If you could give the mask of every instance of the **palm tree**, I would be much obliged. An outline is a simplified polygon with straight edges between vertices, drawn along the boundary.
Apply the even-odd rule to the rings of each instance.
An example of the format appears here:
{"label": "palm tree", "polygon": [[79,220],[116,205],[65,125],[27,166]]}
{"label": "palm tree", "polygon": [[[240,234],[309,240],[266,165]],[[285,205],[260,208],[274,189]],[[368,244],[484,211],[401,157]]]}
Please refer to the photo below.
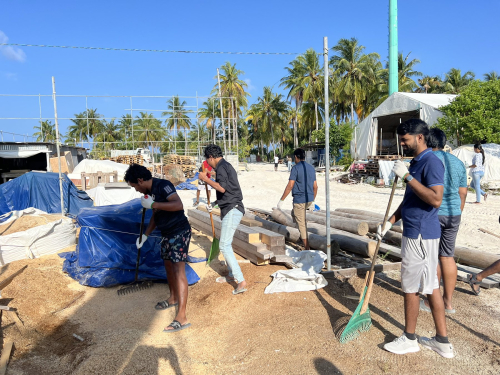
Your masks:
{"label": "palm tree", "polygon": [[475,76],[474,72],[468,71],[462,75],[460,69],[451,68],[449,72],[445,75],[444,86],[445,92],[451,94],[459,94],[465,88],[474,80]]}
{"label": "palm tree", "polygon": [[[405,58],[402,53],[398,53],[398,92],[413,92],[419,88],[418,84],[413,80],[413,77],[420,77],[424,75],[421,72],[414,70],[415,66],[420,63],[420,60],[416,59],[409,61],[410,52]],[[380,105],[388,96],[389,65],[387,61],[386,65],[386,69],[383,70],[382,75],[382,79],[384,83],[379,86],[380,90],[383,94],[379,101]]]}
{"label": "palm tree", "polygon": [[202,121],[206,128],[210,130],[213,135],[212,139],[213,139],[214,144],[216,139],[216,130],[215,121],[218,116],[219,110],[219,100],[215,97],[210,97],[207,101],[203,102],[203,106],[198,110],[198,119]]}
{"label": "palm tree", "polygon": [[56,140],[56,136],[55,125],[51,123],[51,121],[50,120],[40,121],[40,126],[35,126],[34,129],[39,131],[33,134],[34,137],[37,137],[36,141],[39,142],[55,142]]}
{"label": "palm tree", "polygon": [[[248,104],[247,97],[251,95],[244,90],[248,87],[246,82],[240,79],[239,76],[244,75],[244,72],[236,68],[236,64],[231,65],[229,61],[220,67],[220,92],[221,96],[230,98],[223,101],[226,102],[233,124],[232,123],[233,133],[233,146],[237,147],[238,143],[237,129],[238,117],[238,109],[242,107],[246,108]],[[218,93],[218,82],[213,88],[212,93]],[[229,141],[229,145],[231,145],[230,133],[228,135]]]}
{"label": "palm tree", "polygon": [[86,118],[86,112],[81,112],[83,113],[75,114],[75,118],[71,119],[73,123],[68,129],[66,137],[68,139],[77,139],[75,140],[83,145],[83,141],[89,142],[89,135],[90,133]]}
{"label": "palm tree", "polygon": [[[185,155],[187,155],[187,131],[191,128],[192,124],[191,120],[188,115],[188,111],[184,107],[187,103],[183,99],[182,103],[179,96],[175,96],[167,101],[167,105],[168,111],[162,112],[162,116],[171,116],[164,121],[168,130],[174,129],[174,134],[178,128],[183,128],[185,132],[184,138],[185,142],[185,148],[184,146]],[[176,146],[176,142],[174,146],[176,153]]]}
{"label": "palm tree", "polygon": [[122,115],[122,116],[119,121],[117,126],[117,130],[119,133],[119,138],[123,140],[125,149],[128,149],[129,138],[130,136],[133,140],[134,139],[132,125],[133,127],[133,119],[131,114],[125,114],[127,115]]}
{"label": "palm tree", "polygon": [[[334,90],[334,97],[338,101],[346,101],[351,107],[351,122],[354,123],[354,106],[361,112],[362,102],[366,98],[369,87],[373,87],[376,83],[377,77],[377,71],[380,65],[379,60],[380,56],[376,53],[363,54],[365,47],[359,44],[356,38],[349,39],[340,39],[338,43],[332,49],[336,54],[329,60],[332,67],[334,76],[339,78]],[[358,121],[360,116],[358,114]]]}
{"label": "palm tree", "polygon": [[415,91],[417,92],[434,93],[438,93],[442,91],[444,85],[440,77],[438,76],[434,76],[434,77],[426,75],[427,76],[424,76],[420,79],[418,81],[420,88]]}
{"label": "palm tree", "polygon": [[112,147],[106,147],[106,142],[114,142],[121,138],[120,137],[119,125],[115,123],[114,117],[111,121],[102,120],[102,125],[101,132],[95,136],[97,142],[104,142],[103,150],[110,149],[114,149],[114,143],[110,143]]}
{"label": "palm tree", "polygon": [[297,133],[298,125],[298,118],[300,115],[300,108],[302,105],[304,93],[304,88],[300,85],[300,81],[302,77],[302,65],[298,59],[294,59],[289,65],[292,67],[285,67],[289,75],[284,77],[280,81],[280,86],[284,86],[285,88],[289,90],[287,98],[290,102],[294,99],[296,108],[294,113],[295,113],[293,120],[293,132],[294,148],[298,147],[298,137]]}
{"label": "palm tree", "polygon": [[484,76],[484,80],[487,81],[496,81],[500,79],[499,75],[494,71],[489,72],[491,73],[485,73]]}
{"label": "palm tree", "polygon": [[298,71],[301,73],[297,83],[301,88],[303,94],[302,99],[303,101],[307,101],[311,100],[315,106],[316,131],[319,129],[318,103],[323,97],[323,76],[321,75],[322,71],[317,53],[312,49],[308,49],[304,54],[297,57]]}
{"label": "palm tree", "polygon": [[151,147],[154,156],[155,147],[159,147],[158,143],[162,141],[165,138],[166,134],[165,128],[162,127],[162,121],[154,117],[154,115],[146,112],[140,112],[140,115],[135,117],[134,124],[134,134],[140,145],[142,143],[146,147],[152,146]]}

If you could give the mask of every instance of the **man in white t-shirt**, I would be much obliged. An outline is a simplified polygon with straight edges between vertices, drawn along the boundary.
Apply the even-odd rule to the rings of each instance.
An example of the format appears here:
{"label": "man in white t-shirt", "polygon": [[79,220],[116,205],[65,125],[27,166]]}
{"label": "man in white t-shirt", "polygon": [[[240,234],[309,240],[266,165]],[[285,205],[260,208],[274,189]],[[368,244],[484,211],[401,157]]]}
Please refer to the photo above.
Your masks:
{"label": "man in white t-shirt", "polygon": [[278,169],[279,157],[275,155],[274,158],[274,166],[276,172]]}

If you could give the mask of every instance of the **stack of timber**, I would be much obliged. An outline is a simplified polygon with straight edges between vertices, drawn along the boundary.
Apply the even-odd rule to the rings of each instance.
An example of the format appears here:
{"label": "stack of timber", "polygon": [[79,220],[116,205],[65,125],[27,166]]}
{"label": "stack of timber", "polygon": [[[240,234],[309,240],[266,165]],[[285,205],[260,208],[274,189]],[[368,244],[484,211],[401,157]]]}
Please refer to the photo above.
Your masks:
{"label": "stack of timber", "polygon": [[142,165],[144,164],[144,160],[142,155],[119,155],[121,156],[113,157],[109,158],[109,160],[115,162],[123,164],[137,164]]}
{"label": "stack of timber", "polygon": [[[290,262],[291,258],[285,255],[285,241],[284,236],[268,230],[260,226],[251,227],[241,224],[236,229],[232,244],[233,249],[236,253],[257,265],[262,265],[269,264],[270,261],[277,262]],[[188,212],[189,221],[192,227],[208,235],[212,236],[212,231],[210,219],[210,215],[202,210],[190,209]],[[213,210],[213,217],[214,225],[217,239],[220,237],[222,223],[219,216]]]}
{"label": "stack of timber", "polygon": [[163,158],[163,165],[171,165],[173,164],[178,165],[182,168],[183,173],[188,177],[193,177],[196,172],[196,162],[194,157],[188,156],[184,156],[173,154],[167,155]]}
{"label": "stack of timber", "polygon": [[358,169],[354,168],[351,174],[352,179],[360,180],[362,179],[365,180],[369,177],[372,177],[376,179],[379,178],[379,160],[383,160],[394,161],[402,158],[398,155],[379,155],[377,156],[371,156],[367,158],[367,163],[365,164],[363,169]]}

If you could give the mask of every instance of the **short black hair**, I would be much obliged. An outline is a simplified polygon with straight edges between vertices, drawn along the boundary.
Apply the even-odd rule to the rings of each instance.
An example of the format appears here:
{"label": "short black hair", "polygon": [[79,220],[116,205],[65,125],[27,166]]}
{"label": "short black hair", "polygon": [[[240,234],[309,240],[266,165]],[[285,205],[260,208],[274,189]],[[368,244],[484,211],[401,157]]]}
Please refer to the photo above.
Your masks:
{"label": "short black hair", "polygon": [[147,181],[151,179],[152,179],[152,175],[150,171],[145,167],[141,165],[137,164],[131,164],[125,173],[124,178],[124,180],[128,183],[133,183],[137,184],[139,178],[143,179],[143,181]]}
{"label": "short black hair", "polygon": [[422,134],[427,145],[429,138],[429,133],[430,131],[428,125],[423,121],[419,119],[409,119],[399,125],[397,129],[397,135],[407,135],[405,134],[415,135]]}
{"label": "short black hair", "polygon": [[305,160],[305,151],[301,148],[299,148],[295,150],[293,154],[300,160]]}
{"label": "short black hair", "polygon": [[206,146],[204,150],[204,155],[206,159],[207,159],[211,157],[216,158],[223,157],[222,151],[219,145],[211,144],[207,146]]}
{"label": "short black hair", "polygon": [[440,129],[436,127],[430,129],[429,137],[427,142],[427,146],[433,148],[444,149],[445,146],[447,141],[447,138],[444,132]]}

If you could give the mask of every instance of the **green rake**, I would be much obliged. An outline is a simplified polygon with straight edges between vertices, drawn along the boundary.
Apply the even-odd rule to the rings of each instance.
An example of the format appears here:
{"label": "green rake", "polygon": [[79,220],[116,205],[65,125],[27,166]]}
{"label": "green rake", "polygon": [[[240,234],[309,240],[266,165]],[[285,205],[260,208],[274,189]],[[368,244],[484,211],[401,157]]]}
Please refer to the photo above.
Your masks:
{"label": "green rake", "polygon": [[[359,303],[351,318],[348,321],[346,326],[347,317],[342,318],[337,321],[334,328],[337,337],[341,343],[345,343],[359,337],[360,334],[367,331],[371,328],[372,324],[369,307],[369,301],[372,289],[375,272],[374,271],[375,264],[381,243],[381,239],[379,239],[373,256],[370,270],[365,279],[365,287],[363,293],[361,294]],[[388,218],[397,183],[398,177],[395,175],[389,202],[386,211],[382,227],[384,228]]]}

